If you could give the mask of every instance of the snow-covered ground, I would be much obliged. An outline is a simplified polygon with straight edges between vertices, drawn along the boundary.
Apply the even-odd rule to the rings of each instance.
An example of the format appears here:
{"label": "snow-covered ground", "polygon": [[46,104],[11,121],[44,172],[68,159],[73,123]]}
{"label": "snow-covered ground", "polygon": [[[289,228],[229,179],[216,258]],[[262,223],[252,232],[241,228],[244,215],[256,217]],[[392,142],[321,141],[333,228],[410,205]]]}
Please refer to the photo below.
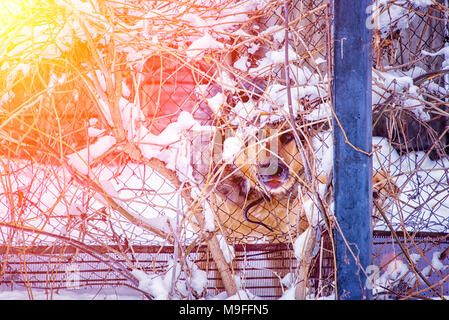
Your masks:
{"label": "snow-covered ground", "polygon": [[[88,137],[96,140],[89,146],[65,157],[70,168],[46,166],[24,161],[2,161],[8,165],[0,167],[3,182],[0,186],[0,222],[11,223],[10,217],[19,217],[24,226],[82,241],[86,244],[112,243],[117,230],[132,243],[161,243],[162,239],[131,223],[109,207],[103,191],[134,216],[160,230],[169,232],[188,220],[176,219],[179,212],[184,213],[184,203],[175,187],[149,166],[131,163],[120,167],[89,166],[109,151],[117,147],[117,141],[110,131],[97,127],[98,119],[89,119]],[[285,62],[285,51],[289,57],[289,64],[293,85],[290,89],[293,101],[292,107],[294,115],[303,114],[308,121],[319,121],[332,116],[331,107],[326,100],[329,77],[315,72],[304,64],[301,56],[290,46],[286,46],[283,26],[274,24],[259,32],[273,45],[255,61],[251,61],[262,44],[247,32],[259,30],[260,26],[251,26],[251,30],[242,30],[241,25],[251,19],[247,13],[267,5],[267,0],[240,1],[232,7],[220,9],[218,15],[186,13],[182,16],[185,25],[192,30],[184,39],[176,39],[180,44],[187,43],[183,53],[188,61],[202,60],[209,52],[232,49],[228,37],[241,37],[246,52],[232,65],[235,69],[256,77],[269,75],[272,70]],[[12,57],[32,48],[38,49],[40,59],[58,58],[67,51],[75,37],[82,42],[100,38],[105,45],[113,38],[117,43],[118,52],[125,55],[133,69],[140,70],[145,60],[159,50],[160,40],[168,33],[174,33],[171,24],[151,24],[147,21],[165,16],[168,11],[160,9],[132,12],[142,19],[134,25],[113,25],[98,15],[94,2],[77,0],[56,0],[55,3],[65,8],[70,14],[64,18],[65,24],[55,31],[52,25],[25,26],[17,32],[16,37],[2,55]],[[402,190],[397,201],[392,201],[387,212],[394,226],[405,226],[408,230],[447,232],[449,227],[448,160],[431,161],[418,152],[401,157],[382,139],[374,137],[373,144],[380,147],[374,156],[374,168],[388,171],[396,185]],[[191,176],[190,157],[186,132],[214,129],[201,125],[189,112],[181,112],[176,122],[170,123],[162,133],[155,135],[143,125],[145,118],[138,100],[130,101],[129,87],[123,82],[121,97],[117,101],[127,141],[137,147],[146,159],[156,158],[164,162],[168,169],[175,171],[181,182],[190,182]],[[275,121],[289,114],[289,107],[286,84],[271,82],[265,89],[264,98],[256,103],[253,99],[238,102],[229,113],[231,125],[240,127],[258,117],[263,124]],[[385,88],[402,93],[406,96],[397,107],[411,107],[419,118],[426,120],[428,115],[419,101],[425,99],[413,82],[413,78],[426,72],[417,67],[406,71],[373,71],[373,104],[385,102]],[[398,1],[388,10],[383,10],[391,1],[383,0],[378,2],[372,13],[377,15],[377,27],[383,36],[393,24],[396,31],[407,28],[411,18],[406,4],[424,7],[434,4],[431,0]],[[34,288],[32,297],[36,299],[140,299],[143,295],[136,290],[107,288],[100,291],[93,289],[60,290],[51,293]],[[136,269],[132,272],[139,282],[139,287],[156,298],[167,299],[172,288],[173,271],[162,274],[144,273]],[[237,82],[230,72],[223,70],[215,79],[222,90],[205,99],[212,111],[220,117],[227,94],[236,92]],[[96,97],[101,116],[110,127],[115,125],[111,110],[112,102],[106,99],[107,86],[106,75],[99,69],[86,73],[87,79],[98,82]],[[56,238],[46,234],[12,232],[10,228],[0,227],[2,242],[19,246],[33,243],[52,244]],[[315,137],[314,144],[318,161],[317,168],[329,174],[332,167],[332,147],[330,133],[323,133],[324,137]],[[7,87],[19,77],[28,75],[33,69],[30,61],[1,62],[0,71],[8,71]],[[176,283],[179,293],[186,294],[190,285],[198,293],[205,285],[205,275],[192,264],[190,268],[194,282],[188,284],[182,282]],[[243,146],[238,136],[226,139],[223,160],[228,163]],[[31,294],[27,290],[0,288],[0,299],[29,299]],[[391,266],[380,280],[385,282],[404,273],[404,266],[398,262]],[[436,52],[422,51],[422,55],[433,56],[440,55],[444,57],[443,67],[449,65],[449,52],[444,48]],[[97,190],[74,179],[75,174],[87,176],[104,190]],[[48,86],[49,92],[65,80],[64,76],[53,75]],[[314,110],[308,110],[299,102],[305,99],[321,101]],[[0,95],[0,107],[12,100],[14,93],[9,90]],[[195,236],[191,229],[184,225],[183,242],[188,243]],[[284,277],[287,289],[282,298],[291,298],[295,287]],[[439,95],[447,94],[447,88],[431,85],[428,90]],[[105,33],[100,33],[85,17],[93,18]],[[209,231],[214,228],[210,210],[206,210]],[[258,298],[250,293],[242,291],[234,297]],[[227,259],[233,259],[232,248],[223,250]],[[321,58],[313,59],[313,65],[318,66],[327,62]],[[198,84],[197,93],[204,94],[207,88]],[[145,40],[147,48],[142,48],[136,38]],[[294,247],[301,247],[305,239],[299,238]],[[173,268],[178,264],[172,262],[171,269],[179,273],[182,268]],[[236,133],[245,135],[245,128],[240,128]],[[377,228],[382,230],[387,227],[381,223]],[[446,268],[435,263],[438,270]],[[226,298],[222,293],[214,298]],[[180,13],[172,12],[173,19]],[[86,225],[92,227],[86,233]],[[227,245],[220,241],[223,248]]]}
{"label": "snow-covered ground", "polygon": [[24,288],[16,287],[12,290],[7,288],[0,287],[0,300],[28,300],[32,299],[37,300],[131,300],[144,299],[144,295],[138,291],[124,287],[112,288],[114,287],[105,288],[97,287],[99,288],[77,289],[61,289],[55,290],[33,289],[30,291]]}

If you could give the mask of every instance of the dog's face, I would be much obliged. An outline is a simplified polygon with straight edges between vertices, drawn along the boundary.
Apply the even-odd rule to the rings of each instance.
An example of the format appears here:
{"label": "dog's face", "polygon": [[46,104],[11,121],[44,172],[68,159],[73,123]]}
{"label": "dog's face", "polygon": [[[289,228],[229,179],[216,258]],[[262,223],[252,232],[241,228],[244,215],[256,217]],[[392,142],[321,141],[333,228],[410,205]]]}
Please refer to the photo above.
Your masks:
{"label": "dog's face", "polygon": [[260,130],[254,135],[249,138],[244,149],[236,156],[234,163],[248,180],[252,187],[268,195],[277,195],[285,193],[291,190],[298,178],[303,166],[300,160],[300,152],[294,137],[293,131],[288,125],[281,124],[267,126]]}

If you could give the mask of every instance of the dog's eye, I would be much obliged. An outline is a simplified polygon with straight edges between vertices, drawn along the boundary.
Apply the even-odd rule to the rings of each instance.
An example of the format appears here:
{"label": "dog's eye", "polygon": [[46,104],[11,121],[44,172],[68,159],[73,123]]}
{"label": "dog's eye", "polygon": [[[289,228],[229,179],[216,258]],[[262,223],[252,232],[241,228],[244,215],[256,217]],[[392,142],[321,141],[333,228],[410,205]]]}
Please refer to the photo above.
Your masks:
{"label": "dog's eye", "polygon": [[283,144],[287,144],[293,140],[294,138],[293,133],[289,132],[287,133],[285,133],[280,136],[280,142]]}

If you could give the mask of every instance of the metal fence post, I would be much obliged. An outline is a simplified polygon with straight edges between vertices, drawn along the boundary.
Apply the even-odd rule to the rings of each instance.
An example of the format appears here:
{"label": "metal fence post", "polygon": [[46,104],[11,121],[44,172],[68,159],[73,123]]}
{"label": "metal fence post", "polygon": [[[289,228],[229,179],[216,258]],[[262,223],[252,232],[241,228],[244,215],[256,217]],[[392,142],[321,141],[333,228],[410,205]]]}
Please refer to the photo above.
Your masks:
{"label": "metal fence post", "polygon": [[372,70],[371,33],[367,24],[371,0],[340,0],[334,2],[334,61],[333,100],[335,113],[334,122],[334,176],[335,198],[335,216],[340,230],[335,230],[337,298],[342,299],[351,299],[355,300],[369,298],[370,294],[366,288],[366,277],[360,267],[366,268],[371,262],[372,230],[371,216],[372,208],[372,159],[367,153],[371,152],[372,140],[371,74]]}

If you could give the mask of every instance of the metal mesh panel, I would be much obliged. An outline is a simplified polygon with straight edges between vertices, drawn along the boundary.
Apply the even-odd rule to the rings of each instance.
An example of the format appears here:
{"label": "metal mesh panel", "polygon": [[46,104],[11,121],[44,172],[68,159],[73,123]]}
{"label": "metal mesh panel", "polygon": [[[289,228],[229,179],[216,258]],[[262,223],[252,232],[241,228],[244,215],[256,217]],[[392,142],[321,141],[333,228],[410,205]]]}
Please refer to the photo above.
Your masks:
{"label": "metal mesh panel", "polygon": [[[222,1],[190,4],[143,1],[118,2],[104,1],[92,10],[108,19],[95,20],[95,15],[81,11],[92,35],[81,34],[55,60],[43,58],[11,43],[0,63],[0,136],[0,234],[2,246],[1,282],[3,286],[23,285],[27,288],[63,289],[72,284],[70,276],[76,272],[80,287],[131,287],[138,297],[154,298],[139,285],[134,269],[142,270],[155,277],[169,274],[173,259],[184,262],[178,277],[185,287],[173,289],[170,297],[195,298],[216,295],[226,289],[211,252],[201,245],[217,234],[222,241],[235,251],[230,267],[240,286],[263,298],[278,298],[288,291],[287,274],[297,281],[305,275],[313,297],[333,296],[333,247],[326,235],[332,228],[332,151],[331,62],[332,0],[287,1],[288,15],[284,15],[285,1]],[[405,1],[376,1],[373,10],[374,36],[373,40],[374,182],[374,227],[377,232],[408,233],[403,241],[410,252],[423,255],[415,264],[408,253],[398,253],[398,239],[376,240],[374,255],[382,276],[396,271],[391,261],[409,272],[376,285],[377,297],[405,297],[447,294],[445,269],[436,269],[435,262],[445,263],[446,237],[437,240],[415,235],[418,231],[447,233],[449,213],[447,159],[449,141],[445,50],[447,27],[447,9],[443,2],[420,6]],[[298,261],[301,236],[313,225],[318,235],[310,245],[310,268],[304,271]],[[188,260],[207,271],[208,282],[202,293],[194,290],[190,279],[196,269]],[[61,23],[53,32],[62,32],[63,26],[77,20],[61,8]],[[405,289],[403,283],[414,268],[422,279]],[[420,276],[428,273],[430,282],[439,284],[438,293]],[[55,37],[40,45],[51,46]]]}
{"label": "metal mesh panel", "polygon": [[[95,288],[99,293],[109,287],[116,288],[130,285],[126,273],[112,268],[106,263],[93,258],[85,252],[69,247],[38,247],[22,256],[15,252],[7,254],[3,251],[2,257],[8,260],[8,267],[4,274],[1,284],[4,290],[28,287],[34,289],[45,289],[49,291],[54,291],[66,289],[83,292],[85,288]],[[240,276],[241,286],[249,290],[254,294],[265,299],[279,298],[282,294],[284,289],[280,282],[284,275],[294,270],[296,263],[290,249],[284,245],[252,246],[246,247],[236,246],[236,258],[234,262],[234,272]],[[173,247],[162,248],[154,246],[135,246],[132,253],[128,252],[127,257],[133,260],[143,270],[163,274],[170,268],[169,262],[173,254]],[[208,284],[203,293],[206,296],[214,296],[224,290],[217,272],[216,266],[210,262],[206,248],[199,248],[191,257],[208,272]],[[119,256],[111,253],[103,252],[105,258],[109,256],[117,262],[126,265],[126,260]],[[136,288],[131,286],[134,290],[134,296],[138,297],[144,294]],[[186,275],[181,272],[179,280],[184,281]],[[95,250],[104,251],[102,247],[95,247]],[[113,248],[119,250],[118,246]]]}
{"label": "metal mesh panel", "polygon": [[[50,292],[67,289],[79,294],[90,287],[98,294],[111,288],[130,287],[131,293],[126,293],[135,298],[144,297],[145,293],[130,284],[124,269],[112,268],[107,262],[96,259],[85,252],[69,246],[53,247],[37,247],[22,255],[10,248],[2,247],[2,261],[9,262],[0,285],[5,291],[28,287],[34,289],[45,289]],[[432,261],[437,256],[443,254],[447,248],[447,235],[435,233],[419,233],[405,237],[399,234],[398,243],[389,232],[375,231],[373,244],[375,249],[374,261],[379,268],[370,279],[381,282],[382,286],[376,287],[378,297],[385,298],[430,297],[435,295],[435,290],[446,295],[449,289],[446,280],[447,270],[432,269],[426,260]],[[297,263],[290,246],[281,244],[267,244],[263,245],[235,245],[236,255],[233,265],[233,270],[239,277],[241,286],[262,299],[278,299],[288,288],[288,282],[281,282],[284,276],[295,271]],[[333,261],[330,241],[326,240],[321,244],[311,272],[311,292],[325,296],[333,292]],[[134,246],[132,252],[128,251],[126,255],[128,259],[133,260],[142,270],[164,274],[170,268],[169,263],[173,254],[173,247],[143,246]],[[202,268],[208,272],[208,282],[203,293],[204,297],[213,296],[224,291],[218,271],[207,252],[206,248],[197,248],[190,257]],[[398,269],[407,262],[400,245],[411,253],[422,257],[416,264],[416,269],[406,271],[401,274],[387,271],[394,260]],[[106,252],[103,247],[98,246],[93,249],[125,266],[127,262],[122,256]],[[420,277],[424,277],[434,285],[433,289],[428,287]],[[180,281],[185,280],[185,274],[180,273]],[[121,250],[116,245],[112,249]],[[117,297],[121,297],[120,292],[116,292]]]}

